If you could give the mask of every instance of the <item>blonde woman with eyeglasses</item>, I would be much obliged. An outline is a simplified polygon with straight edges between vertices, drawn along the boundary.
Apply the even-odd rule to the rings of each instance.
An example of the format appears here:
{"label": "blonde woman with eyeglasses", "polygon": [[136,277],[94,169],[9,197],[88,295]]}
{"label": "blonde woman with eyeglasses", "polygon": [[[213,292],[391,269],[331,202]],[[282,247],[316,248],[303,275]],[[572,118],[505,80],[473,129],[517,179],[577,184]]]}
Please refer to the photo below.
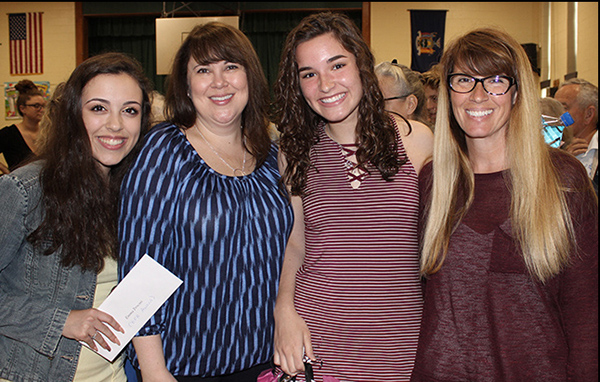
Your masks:
{"label": "blonde woman with eyeglasses", "polygon": [[462,36],[447,47],[441,61],[441,78],[432,165],[426,165],[420,174],[419,184],[425,216],[421,255],[421,272],[425,279],[424,312],[412,381],[597,381],[598,374],[598,202],[584,168],[574,157],[546,144],[542,134],[538,91],[527,56],[518,42],[506,33],[493,29],[479,29]]}

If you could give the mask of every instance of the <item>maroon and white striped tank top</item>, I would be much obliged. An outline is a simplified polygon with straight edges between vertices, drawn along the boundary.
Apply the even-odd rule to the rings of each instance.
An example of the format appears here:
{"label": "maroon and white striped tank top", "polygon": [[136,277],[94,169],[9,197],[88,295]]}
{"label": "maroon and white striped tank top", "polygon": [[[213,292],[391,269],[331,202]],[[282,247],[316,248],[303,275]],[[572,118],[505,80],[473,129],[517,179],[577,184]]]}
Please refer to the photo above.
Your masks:
{"label": "maroon and white striped tank top", "polygon": [[[310,330],[314,352],[322,361],[322,367],[315,367],[316,380],[320,382],[325,374],[343,381],[409,381],[416,351],[423,304],[419,272],[417,229],[419,192],[416,173],[410,161],[404,164],[392,181],[384,181],[376,169],[371,169],[358,188],[353,188],[348,177],[346,162],[341,146],[331,139],[320,125],[319,141],[313,148],[311,157],[314,167],[309,170],[303,203],[305,218],[306,252],[304,263],[297,275],[295,302],[297,311],[305,320]],[[405,157],[405,150],[398,136],[398,149],[401,157]]]}

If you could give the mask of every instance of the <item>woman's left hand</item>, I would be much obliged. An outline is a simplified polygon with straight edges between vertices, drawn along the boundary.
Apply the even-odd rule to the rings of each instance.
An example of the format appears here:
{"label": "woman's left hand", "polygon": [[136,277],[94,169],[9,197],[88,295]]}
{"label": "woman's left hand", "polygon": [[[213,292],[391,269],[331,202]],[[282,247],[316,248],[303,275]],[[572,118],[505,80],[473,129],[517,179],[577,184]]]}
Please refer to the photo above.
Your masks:
{"label": "woman's left hand", "polygon": [[[114,343],[120,346],[120,342],[111,329],[124,333],[123,329],[115,319],[110,315],[97,309],[92,308],[85,310],[74,310],[70,312],[65,323],[62,334],[64,337],[87,343],[93,350],[98,350],[96,343],[105,349],[109,351],[111,350],[110,346],[105,339],[105,337]],[[101,332],[104,336],[100,335]]]}

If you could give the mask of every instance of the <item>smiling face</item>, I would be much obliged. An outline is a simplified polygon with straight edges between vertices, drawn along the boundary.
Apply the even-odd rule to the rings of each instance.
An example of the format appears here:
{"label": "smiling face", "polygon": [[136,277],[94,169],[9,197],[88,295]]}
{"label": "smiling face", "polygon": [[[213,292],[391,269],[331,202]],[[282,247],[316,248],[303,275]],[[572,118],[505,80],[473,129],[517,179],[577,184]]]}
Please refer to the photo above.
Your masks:
{"label": "smiling face", "polygon": [[205,126],[235,127],[240,128],[242,120],[242,113],[249,101],[249,90],[246,70],[242,65],[224,61],[203,65],[197,63],[192,57],[188,64],[188,75],[189,95],[197,112],[197,120]]}
{"label": "smiling face", "polygon": [[329,122],[330,126],[337,124],[347,124],[353,128],[357,125],[358,106],[362,97],[363,92],[361,79],[354,55],[346,50],[330,32],[314,38],[298,45],[296,52],[296,59],[299,70],[300,84],[303,96],[313,111]]}
{"label": "smiling face", "polygon": [[142,116],[142,91],[137,81],[127,74],[100,74],[88,82],[82,92],[82,116],[91,144],[93,157],[98,163],[103,173],[107,175],[111,167],[120,163],[136,144],[140,135]]}
{"label": "smiling face", "polygon": [[[467,142],[488,141],[504,145],[506,134],[509,124],[512,108],[516,99],[517,93],[517,86],[512,86],[506,94],[497,96],[489,94],[484,90],[482,84],[478,83],[472,91],[468,93],[458,93],[454,91],[450,91],[450,97],[451,105],[455,118],[466,136]],[[452,73],[463,73],[471,75],[477,78],[483,78],[460,67],[455,67]]]}

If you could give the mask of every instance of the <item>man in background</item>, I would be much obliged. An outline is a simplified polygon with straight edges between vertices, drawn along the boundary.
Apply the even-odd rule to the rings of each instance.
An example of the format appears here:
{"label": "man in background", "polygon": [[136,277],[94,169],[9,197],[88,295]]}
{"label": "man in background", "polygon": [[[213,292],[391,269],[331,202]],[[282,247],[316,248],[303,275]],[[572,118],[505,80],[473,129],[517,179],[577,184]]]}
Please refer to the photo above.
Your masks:
{"label": "man in background", "polygon": [[573,137],[569,142],[565,142],[561,147],[577,157],[584,165],[590,177],[593,180],[596,193],[598,189],[598,87],[585,80],[576,78],[567,81],[560,86],[555,95],[554,98],[561,102],[568,113],[572,116],[574,123],[569,127],[572,131]]}

